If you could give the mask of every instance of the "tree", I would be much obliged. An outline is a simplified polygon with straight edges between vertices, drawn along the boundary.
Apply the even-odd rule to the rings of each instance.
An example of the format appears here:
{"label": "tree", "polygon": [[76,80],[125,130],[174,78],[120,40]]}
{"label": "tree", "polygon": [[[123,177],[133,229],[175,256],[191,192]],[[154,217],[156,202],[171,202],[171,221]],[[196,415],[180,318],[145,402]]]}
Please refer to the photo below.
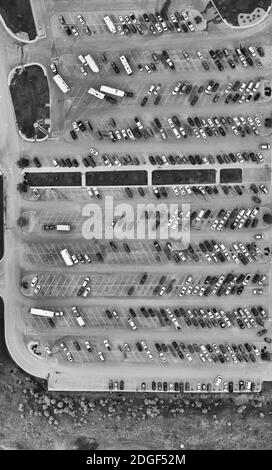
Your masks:
{"label": "tree", "polygon": [[263,216],[263,221],[268,224],[271,225],[272,223],[272,215],[269,213],[265,213]]}
{"label": "tree", "polygon": [[272,118],[266,118],[264,122],[265,127],[268,128],[272,128]]}
{"label": "tree", "polygon": [[30,163],[28,158],[25,157],[21,157],[17,162],[17,166],[21,169],[28,167]]}
{"label": "tree", "polygon": [[24,282],[23,280],[21,284],[22,288],[27,289],[29,285],[27,281],[24,280]]}
{"label": "tree", "polygon": [[28,185],[24,182],[21,182],[17,184],[17,190],[21,193],[26,193],[28,189],[27,186]]}
{"label": "tree", "polygon": [[20,216],[17,220],[17,225],[22,229],[24,227],[28,226],[29,221],[26,217],[22,216]]}

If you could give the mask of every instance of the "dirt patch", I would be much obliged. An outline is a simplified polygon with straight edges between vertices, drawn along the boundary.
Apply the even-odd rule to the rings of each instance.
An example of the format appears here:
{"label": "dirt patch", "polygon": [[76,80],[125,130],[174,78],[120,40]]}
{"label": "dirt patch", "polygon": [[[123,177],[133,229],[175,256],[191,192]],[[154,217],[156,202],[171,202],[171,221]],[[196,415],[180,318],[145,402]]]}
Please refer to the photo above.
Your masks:
{"label": "dirt patch", "polygon": [[0,12],[7,26],[13,33],[17,34],[22,32],[27,34],[30,40],[34,40],[37,35],[34,19],[30,2],[30,0],[0,0]]}
{"label": "dirt patch", "polygon": [[16,117],[17,124],[19,129],[24,136],[30,139],[36,138],[38,140],[44,138],[46,134],[38,128],[34,128],[34,123],[38,123],[47,131],[49,127],[50,112],[49,101],[49,88],[47,78],[44,73],[44,71],[39,65],[31,65],[23,68],[19,66],[16,70],[10,84],[10,90]]}

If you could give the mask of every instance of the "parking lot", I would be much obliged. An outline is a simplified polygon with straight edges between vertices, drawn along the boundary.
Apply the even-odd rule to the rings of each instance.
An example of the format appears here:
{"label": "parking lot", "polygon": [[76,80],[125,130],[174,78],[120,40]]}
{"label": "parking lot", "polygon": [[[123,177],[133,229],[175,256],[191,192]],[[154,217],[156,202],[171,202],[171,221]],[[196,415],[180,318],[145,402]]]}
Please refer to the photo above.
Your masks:
{"label": "parking lot", "polygon": [[[125,390],[205,392],[259,391],[263,380],[270,378],[271,331],[270,294],[271,238],[271,95],[271,37],[265,23],[256,29],[232,30],[218,20],[212,6],[204,12],[207,2],[192,0],[190,6],[173,0],[166,21],[157,15],[145,20],[145,11],[139,7],[132,11],[119,0],[112,11],[107,11],[103,2],[92,12],[88,1],[49,1],[48,50],[39,49],[39,43],[29,46],[29,60],[40,60],[47,69],[51,95],[52,132],[44,143],[22,143],[22,153],[30,160],[27,168],[17,168],[18,180],[30,178],[27,174],[48,172],[52,182],[55,173],[79,172],[82,187],[32,186],[18,198],[18,217],[14,242],[16,287],[14,296],[19,313],[18,322],[24,346],[36,342],[40,352],[39,363],[51,380],[73,389],[121,389],[121,381],[125,381]],[[99,92],[101,85],[124,91],[124,96],[105,91],[105,97],[88,93],[90,86]],[[52,77],[58,72],[70,89],[64,94]],[[104,226],[92,227],[89,218],[95,222],[94,208],[100,211]],[[117,32],[111,34],[103,19],[108,14]],[[146,6],[150,15],[157,7],[149,1]],[[58,230],[57,225],[69,225],[69,231]],[[183,239],[174,238],[183,229]],[[143,184],[135,184],[144,173]],[[112,197],[113,211],[107,198]],[[119,215],[113,212],[119,205]]]}

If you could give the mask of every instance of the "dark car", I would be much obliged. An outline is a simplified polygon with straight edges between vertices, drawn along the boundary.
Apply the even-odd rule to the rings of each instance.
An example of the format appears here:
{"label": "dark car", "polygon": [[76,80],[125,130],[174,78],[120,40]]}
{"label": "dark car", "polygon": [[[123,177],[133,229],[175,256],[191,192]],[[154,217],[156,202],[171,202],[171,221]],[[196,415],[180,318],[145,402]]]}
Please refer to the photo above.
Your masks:
{"label": "dark car", "polygon": [[70,133],[71,136],[73,140],[79,139],[78,138],[78,137],[75,131],[73,130],[71,130]]}
{"label": "dark car", "polygon": [[73,343],[77,351],[80,351],[81,350],[81,346],[80,345],[77,341],[73,341]]}
{"label": "dark car", "polygon": [[143,349],[140,343],[138,342],[135,343],[135,344],[139,352],[142,352],[143,350]]}
{"label": "dark car", "polygon": [[65,25],[64,28],[65,31],[68,36],[72,35],[72,33],[71,28],[67,25]]}
{"label": "dark car", "polygon": [[38,166],[38,168],[42,166],[41,162],[40,161],[36,156],[33,160],[34,163],[37,168]]}
{"label": "dark car", "polygon": [[111,67],[113,68],[114,72],[118,74],[120,73],[120,69],[119,68],[115,62],[111,62]]}
{"label": "dark car", "polygon": [[148,97],[146,96],[144,96],[140,104],[141,106],[145,106],[146,102],[148,101]]}

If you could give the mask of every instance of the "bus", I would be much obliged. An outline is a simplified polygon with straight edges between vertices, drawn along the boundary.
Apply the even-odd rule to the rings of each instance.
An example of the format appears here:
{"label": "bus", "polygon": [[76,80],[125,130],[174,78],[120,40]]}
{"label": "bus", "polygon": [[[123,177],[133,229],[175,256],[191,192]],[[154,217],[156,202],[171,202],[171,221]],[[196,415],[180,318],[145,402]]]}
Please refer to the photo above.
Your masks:
{"label": "bus", "polygon": [[120,60],[122,64],[125,69],[126,73],[129,75],[131,75],[133,72],[126,57],[124,56],[126,55],[123,55],[119,57]]}
{"label": "bus", "polygon": [[114,24],[109,16],[106,16],[102,19],[104,19],[106,25],[111,33],[115,34],[116,33],[116,29],[114,25]]}
{"label": "bus", "polygon": [[120,97],[124,97],[126,94],[126,92],[122,90],[117,89],[112,87],[102,85],[101,87],[100,85],[100,91],[104,93],[112,94],[112,95]]}
{"label": "bus", "polygon": [[89,87],[88,93],[92,95],[101,100],[103,100],[105,98],[105,94],[91,87],[90,89]]}
{"label": "bus", "polygon": [[53,79],[58,86],[64,94],[70,91],[70,87],[68,85],[64,80],[59,74],[55,74],[54,76],[53,74]]}
{"label": "bus", "polygon": [[85,56],[85,59],[90,68],[94,73],[98,73],[100,70],[97,64],[93,58],[90,54],[89,54]]}
{"label": "bus", "polygon": [[55,312],[53,311],[49,311],[44,309],[32,308],[31,307],[30,312],[33,316],[34,315],[47,317],[52,318],[55,316]]}
{"label": "bus", "polygon": [[63,249],[60,253],[64,261],[67,266],[71,266],[75,263],[73,263],[72,258],[67,249]]}

